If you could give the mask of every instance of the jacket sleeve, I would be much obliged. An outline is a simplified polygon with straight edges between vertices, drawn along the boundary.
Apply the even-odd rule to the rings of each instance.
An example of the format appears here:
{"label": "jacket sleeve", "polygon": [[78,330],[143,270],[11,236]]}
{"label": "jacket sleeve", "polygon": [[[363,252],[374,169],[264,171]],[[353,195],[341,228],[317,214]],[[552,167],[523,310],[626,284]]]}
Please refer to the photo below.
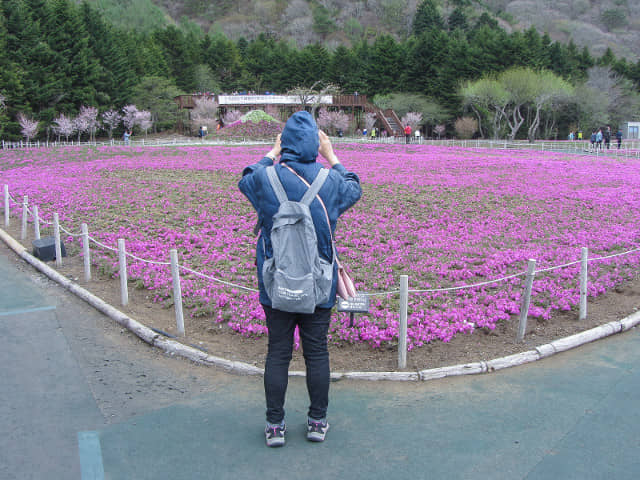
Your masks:
{"label": "jacket sleeve", "polygon": [[332,167],[332,170],[337,171],[342,178],[339,186],[338,197],[339,201],[338,206],[339,214],[343,213],[357,202],[361,198],[362,192],[359,177],[354,173],[349,171],[341,164],[337,164]]}
{"label": "jacket sleeve", "polygon": [[273,161],[268,157],[263,157],[260,161],[245,168],[242,173],[242,177],[238,185],[240,190],[249,200],[256,211],[258,211],[258,202],[255,173],[262,168],[264,168],[273,165]]}

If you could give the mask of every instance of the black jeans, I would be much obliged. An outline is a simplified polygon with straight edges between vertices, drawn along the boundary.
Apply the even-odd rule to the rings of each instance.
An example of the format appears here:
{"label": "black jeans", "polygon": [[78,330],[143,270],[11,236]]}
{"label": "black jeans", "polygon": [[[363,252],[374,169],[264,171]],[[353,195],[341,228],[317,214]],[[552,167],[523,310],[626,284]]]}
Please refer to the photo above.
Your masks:
{"label": "black jeans", "polygon": [[285,312],[263,305],[268,329],[268,350],[265,367],[264,382],[267,411],[266,418],[269,423],[279,424],[285,417],[284,405],[287,387],[289,366],[292,356],[294,329],[298,324],[306,369],[306,380],[310,401],[308,416],[317,420],[325,418],[328,405],[328,397],[330,378],[330,371],[327,339],[331,310],[318,308],[313,314],[301,314]]}

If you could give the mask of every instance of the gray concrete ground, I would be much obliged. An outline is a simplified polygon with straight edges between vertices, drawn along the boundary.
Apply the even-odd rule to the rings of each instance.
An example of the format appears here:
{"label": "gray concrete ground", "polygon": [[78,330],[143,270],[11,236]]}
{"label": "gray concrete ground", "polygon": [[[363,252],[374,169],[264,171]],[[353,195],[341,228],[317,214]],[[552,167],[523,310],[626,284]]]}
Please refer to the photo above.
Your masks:
{"label": "gray concrete ground", "polygon": [[634,406],[640,397],[640,336],[636,329],[533,364],[495,373],[412,384],[339,381],[332,384],[330,414],[331,429],[324,444],[307,443],[304,427],[307,402],[304,379],[292,379],[287,404],[288,441],[284,449],[266,449],[262,432],[264,414],[262,378],[237,376],[172,358],[154,350],[2,249],[0,253],[0,424],[0,479],[231,479],[260,478],[441,479],[634,479],[639,478],[640,414]]}

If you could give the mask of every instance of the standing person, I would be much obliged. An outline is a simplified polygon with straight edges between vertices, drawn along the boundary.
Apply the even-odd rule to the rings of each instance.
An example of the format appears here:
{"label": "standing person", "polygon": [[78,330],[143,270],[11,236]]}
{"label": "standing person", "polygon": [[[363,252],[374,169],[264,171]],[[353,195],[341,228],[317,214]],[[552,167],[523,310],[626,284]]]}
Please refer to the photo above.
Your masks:
{"label": "standing person", "polygon": [[595,130],[593,130],[590,136],[590,147],[589,151],[591,152],[595,151],[596,148],[597,134]]}
{"label": "standing person", "polygon": [[419,128],[416,128],[415,133],[415,137],[416,143],[420,143],[421,132]]}
{"label": "standing person", "polygon": [[603,133],[605,148],[608,150],[610,148],[611,134],[611,128],[608,124],[604,132]]}
{"label": "standing person", "polygon": [[412,130],[411,126],[408,124],[407,124],[404,129],[406,144],[408,144],[410,143]]}
{"label": "standing person", "polygon": [[617,148],[620,149],[621,147],[622,140],[623,134],[621,129],[620,127],[617,131],[616,135],[617,143]]}
{"label": "standing person", "polygon": [[598,150],[602,150],[603,133],[601,128],[599,128],[596,134],[596,149]]}
{"label": "standing person", "polygon": [[315,227],[319,256],[331,264],[334,252],[332,239],[338,217],[358,201],[362,193],[358,176],[350,172],[340,163],[326,134],[318,129],[312,116],[307,111],[299,111],[290,117],[271,150],[257,163],[245,168],[238,186],[258,213],[260,234],[256,249],[256,260],[260,301],[265,313],[268,332],[268,349],[265,366],[264,381],[266,404],[266,422],[265,435],[267,447],[284,446],[286,429],[284,407],[295,326],[299,327],[306,369],[306,378],[310,404],[307,416],[307,439],[311,441],[323,441],[329,426],[326,418],[330,377],[329,357],[327,339],[331,310],[335,303],[337,283],[337,264],[333,262],[333,276],[329,301],[316,307],[313,313],[292,313],[274,309],[263,282],[263,263],[274,254],[270,236],[273,223],[272,218],[279,208],[279,202],[269,180],[266,168],[274,164],[279,155],[281,160],[274,168],[290,201],[299,201],[307,190],[307,186],[298,175],[311,185],[323,166],[316,160],[318,153],[324,157],[330,166],[329,175],[309,208]]}
{"label": "standing person", "polygon": [[127,145],[131,144],[130,143],[131,132],[129,130],[125,130],[124,134],[123,135],[124,144]]}

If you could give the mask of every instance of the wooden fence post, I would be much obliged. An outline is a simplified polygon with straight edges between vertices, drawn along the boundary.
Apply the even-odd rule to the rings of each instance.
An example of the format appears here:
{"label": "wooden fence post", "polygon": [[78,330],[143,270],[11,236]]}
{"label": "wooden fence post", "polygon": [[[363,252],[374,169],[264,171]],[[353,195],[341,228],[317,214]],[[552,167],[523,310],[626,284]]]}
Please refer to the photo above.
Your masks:
{"label": "wooden fence post", "polygon": [[400,310],[398,338],[398,369],[406,369],[407,345],[408,300],[408,275],[400,275]]}
{"label": "wooden fence post", "polygon": [[40,232],[39,217],[38,210],[38,206],[34,204],[33,209],[34,233],[35,240],[36,239],[40,239],[41,237]]}
{"label": "wooden fence post", "polygon": [[86,223],[82,223],[81,226],[83,250],[84,275],[85,281],[89,282],[91,279],[91,272],[90,253],[89,242],[88,227]]}
{"label": "wooden fence post", "polygon": [[581,253],[580,285],[579,319],[580,320],[585,320],[587,316],[587,298],[588,276],[588,247],[583,247]]}
{"label": "wooden fence post", "polygon": [[10,215],[9,194],[9,188],[7,184],[5,184],[4,187],[4,223],[5,227],[9,227],[10,223]]}
{"label": "wooden fence post", "polygon": [[21,240],[25,240],[27,235],[27,231],[28,211],[28,197],[26,194],[23,199],[22,210],[22,221],[21,236]]}
{"label": "wooden fence post", "polygon": [[185,335],[184,321],[182,303],[182,297],[180,280],[180,276],[177,253],[177,249],[170,249],[170,256],[171,268],[173,287],[174,303],[176,319],[177,330],[180,335]]}
{"label": "wooden fence post", "polygon": [[532,288],[532,286],[535,274],[536,260],[530,259],[528,263],[528,267],[525,282],[525,290],[521,307],[519,319],[519,325],[517,337],[517,342],[523,342],[527,324],[528,311],[529,311]]}
{"label": "wooden fence post", "polygon": [[121,298],[121,303],[124,307],[128,305],[128,288],[126,251],[125,246],[125,239],[118,239],[118,245],[119,267],[120,276]]}
{"label": "wooden fence post", "polygon": [[54,236],[55,258],[55,263],[58,267],[62,266],[61,240],[60,239],[59,214],[54,212],[53,217]]}

